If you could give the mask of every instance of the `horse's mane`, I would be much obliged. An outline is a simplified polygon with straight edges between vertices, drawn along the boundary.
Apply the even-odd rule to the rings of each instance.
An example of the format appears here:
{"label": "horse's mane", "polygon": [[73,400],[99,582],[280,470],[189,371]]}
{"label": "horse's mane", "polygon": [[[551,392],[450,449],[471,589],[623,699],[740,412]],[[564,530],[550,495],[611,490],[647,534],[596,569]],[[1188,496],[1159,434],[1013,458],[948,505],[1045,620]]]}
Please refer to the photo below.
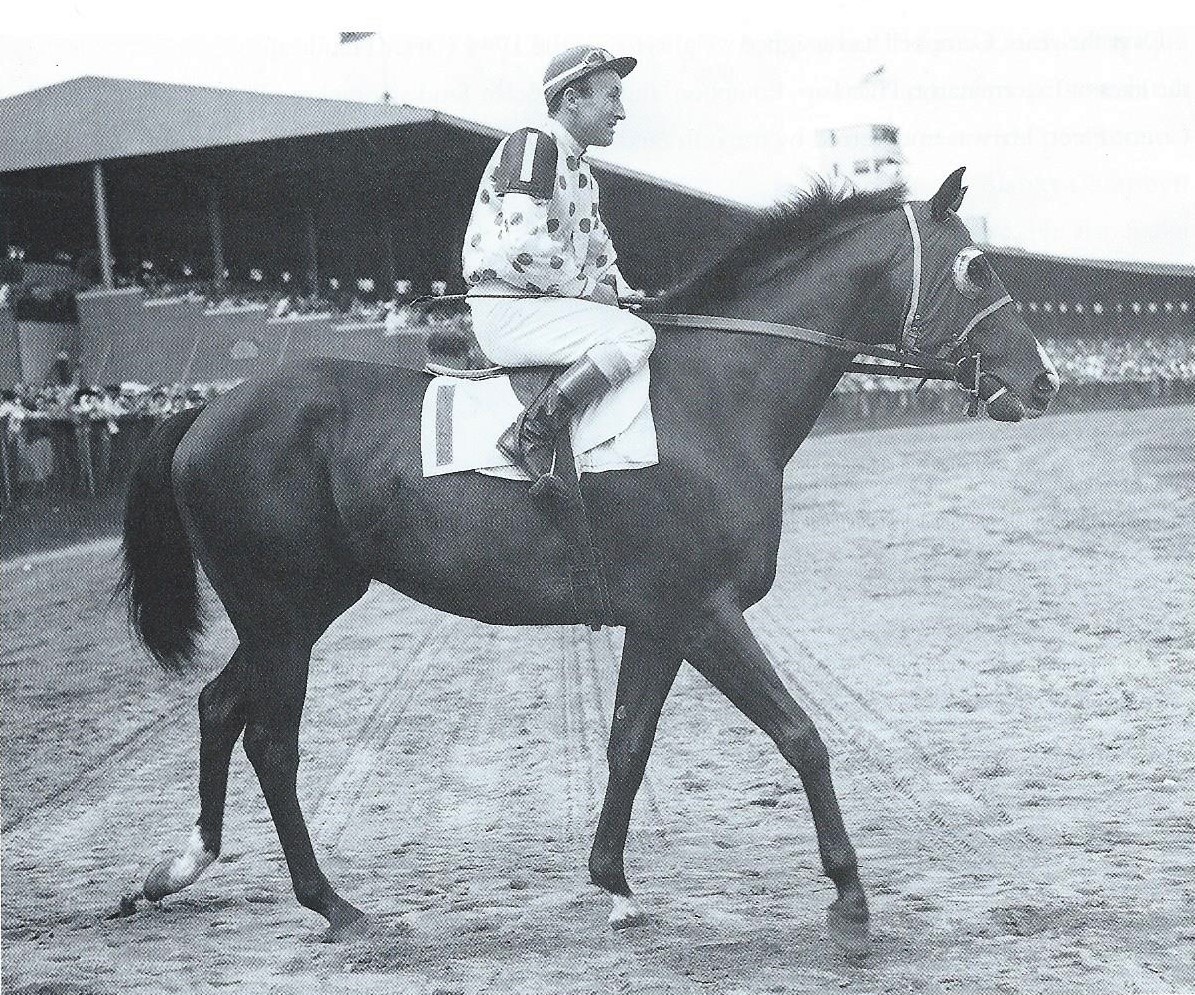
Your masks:
{"label": "horse's mane", "polygon": [[731,247],[700,264],[653,304],[651,309],[663,311],[681,309],[700,313],[702,305],[708,301],[723,300],[732,295],[745,271],[781,253],[807,246],[836,226],[865,215],[881,213],[897,208],[907,199],[907,188],[902,184],[871,192],[836,190],[824,179],[818,179],[812,187],[770,207],[748,213],[731,237]]}

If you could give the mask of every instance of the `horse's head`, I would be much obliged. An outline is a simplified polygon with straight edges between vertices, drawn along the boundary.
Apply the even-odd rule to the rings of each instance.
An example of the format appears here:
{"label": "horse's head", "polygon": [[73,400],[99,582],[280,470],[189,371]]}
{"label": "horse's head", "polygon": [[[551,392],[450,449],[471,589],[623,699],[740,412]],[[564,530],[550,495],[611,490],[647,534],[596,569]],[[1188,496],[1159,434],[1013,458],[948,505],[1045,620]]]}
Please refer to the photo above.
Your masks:
{"label": "horse's head", "polygon": [[[1024,320],[1019,316],[1002,282],[981,249],[975,246],[967,229],[956,213],[967,188],[961,184],[963,167],[951,174],[929,201],[904,204],[912,245],[912,280],[904,284],[906,305],[897,343],[902,348],[957,361],[962,379],[974,382],[975,364],[979,364],[978,389],[990,415],[1000,421],[1014,421],[1042,414],[1058,390],[1059,379],[1054,366]],[[902,266],[890,278],[901,282],[909,270]]]}

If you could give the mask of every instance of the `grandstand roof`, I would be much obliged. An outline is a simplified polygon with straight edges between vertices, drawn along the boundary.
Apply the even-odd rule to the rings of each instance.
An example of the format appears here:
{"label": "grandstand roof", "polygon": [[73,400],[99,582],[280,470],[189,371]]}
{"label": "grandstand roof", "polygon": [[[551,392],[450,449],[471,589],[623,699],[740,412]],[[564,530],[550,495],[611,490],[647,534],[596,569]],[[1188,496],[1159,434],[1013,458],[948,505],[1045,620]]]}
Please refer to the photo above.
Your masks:
{"label": "grandstand roof", "polygon": [[1125,261],[1096,259],[1055,255],[1034,252],[1015,247],[989,245],[985,247],[991,254],[1014,260],[1023,260],[1027,265],[1037,262],[1054,267],[1063,265],[1094,270],[1110,271],[1119,274],[1132,274],[1161,277],[1195,278],[1195,265],[1167,264],[1139,261]]}
{"label": "grandstand roof", "polygon": [[[419,107],[267,93],[86,75],[0,100],[0,173],[237,145],[306,136],[435,123],[469,132],[498,142],[505,131],[436,111]],[[603,170],[737,209],[747,209],[742,203],[602,161]]]}
{"label": "grandstand roof", "polygon": [[73,79],[0,100],[0,172],[39,168],[323,133],[426,122],[434,113],[403,105],[371,104],[92,76]]}

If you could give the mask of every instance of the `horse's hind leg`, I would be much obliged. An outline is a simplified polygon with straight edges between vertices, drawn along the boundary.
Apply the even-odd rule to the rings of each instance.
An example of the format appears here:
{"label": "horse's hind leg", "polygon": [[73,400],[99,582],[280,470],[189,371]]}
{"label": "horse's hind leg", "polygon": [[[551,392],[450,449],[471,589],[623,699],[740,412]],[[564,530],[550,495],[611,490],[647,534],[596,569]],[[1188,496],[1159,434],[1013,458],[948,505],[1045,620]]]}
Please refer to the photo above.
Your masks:
{"label": "horse's hind leg", "polygon": [[306,691],[311,646],[300,637],[280,632],[256,641],[250,650],[251,690],[244,739],[244,748],[257,774],[289,868],[296,896],[301,904],[323,916],[330,923],[333,937],[346,933],[351,926],[364,920],[364,915],[336,893],[319,867],[297,795],[297,773],[299,764],[298,733]]}
{"label": "horse's hind leg", "polygon": [[245,689],[245,655],[239,647],[221,673],[205,686],[199,697],[200,740],[199,763],[200,815],[186,847],[173,857],[164,860],[151,869],[142,892],[147,899],[156,901],[193,883],[220,854],[227,784],[232,750],[246,723],[247,713]]}
{"label": "horse's hind leg", "polygon": [[738,609],[722,603],[702,618],[685,647],[685,658],[755,724],[774,741],[783,757],[796,769],[805,790],[813,819],[824,870],[837,887],[838,897],[827,912],[832,938],[849,953],[863,953],[868,947],[868,908],[859,877],[855,851],[848,837],[831,777],[828,752],[812,720],[790,695]]}
{"label": "horse's hind leg", "polygon": [[662,707],[682,662],[680,652],[635,630],[628,629],[622,655],[608,750],[609,775],[602,809],[589,860],[591,880],[614,896],[614,905],[608,922],[616,929],[639,924],[645,919],[632,900],[624,869],[624,852],[634,800],[643,778]]}

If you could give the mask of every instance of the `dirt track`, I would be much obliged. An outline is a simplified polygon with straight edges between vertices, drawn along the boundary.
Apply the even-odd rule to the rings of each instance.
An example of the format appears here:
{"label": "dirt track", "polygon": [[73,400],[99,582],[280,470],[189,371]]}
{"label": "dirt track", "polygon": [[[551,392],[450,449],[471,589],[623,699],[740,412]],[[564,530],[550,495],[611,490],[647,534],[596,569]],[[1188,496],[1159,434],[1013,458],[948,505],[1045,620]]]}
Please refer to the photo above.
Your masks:
{"label": "dirt track", "polygon": [[303,727],[300,793],[325,870],[346,896],[377,915],[389,930],[365,945],[318,945],[323,923],[296,904],[262,797],[241,751],[234,756],[224,857],[195,887],[127,920],[103,918],[155,860],[182,843],[194,818],[198,688],[234,646],[226,621],[214,624],[204,674],[167,679],[130,646],[120,614],[105,604],[115,546],[107,542],[3,565],[3,970],[5,991],[162,992],[242,986],[250,992],[803,992],[808,991],[1163,992],[1195,990],[1195,749],[1190,734],[1195,687],[1195,453],[1189,408],[1065,416],[1017,428],[985,422],[813,439],[790,468],[786,536],[777,588],[749,616],[788,684],[820,723],[872,900],[877,949],[864,964],[847,963],[824,943],[823,915],[833,889],[820,875],[811,823],[799,783],[767,741],[687,667],[670,699],[632,825],[627,871],[652,919],[648,927],[614,934],[584,867],[604,780],[604,747],[622,634],[556,629],[508,631],[436,614],[377,587],[318,644]]}

